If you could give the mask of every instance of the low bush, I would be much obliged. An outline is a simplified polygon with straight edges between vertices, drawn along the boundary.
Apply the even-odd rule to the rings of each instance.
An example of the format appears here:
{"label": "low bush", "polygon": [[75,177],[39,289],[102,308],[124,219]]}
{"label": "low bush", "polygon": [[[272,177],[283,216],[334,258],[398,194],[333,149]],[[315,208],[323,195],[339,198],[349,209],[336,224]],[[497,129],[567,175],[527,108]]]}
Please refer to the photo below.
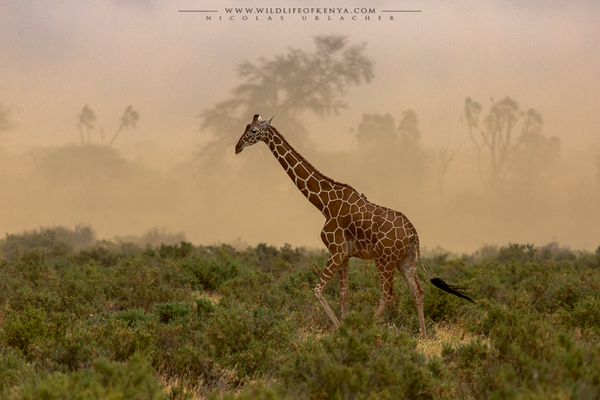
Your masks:
{"label": "low bush", "polygon": [[91,368],[65,374],[59,373],[50,374],[44,373],[26,379],[12,391],[5,393],[7,400],[17,399],[24,400],[45,399],[49,400],[70,399],[100,399],[123,398],[157,400],[167,398],[158,383],[153,377],[148,365],[141,357],[135,356],[127,363],[116,363],[101,358],[94,361]]}
{"label": "low bush", "polygon": [[[465,290],[477,301],[475,305],[434,288],[423,276],[425,318],[429,337],[421,341],[414,301],[401,276],[397,273],[394,298],[379,321],[372,320],[380,299],[377,269],[372,261],[351,260],[349,310],[341,326],[336,330],[312,293],[329,256],[323,251],[263,245],[239,251],[229,246],[194,246],[186,242],[143,249],[134,244],[101,242],[79,248],[72,240],[42,232],[11,236],[0,242],[4,257],[0,259],[0,398],[153,398],[270,399],[369,398],[373,399],[484,398],[600,398],[600,273],[598,253],[580,253],[552,244],[541,248],[515,244],[500,248],[489,246],[470,257],[451,259],[446,251],[424,260],[430,272]],[[339,282],[336,274],[323,293],[339,317]],[[451,340],[444,337],[445,327],[452,327],[460,336]]]}

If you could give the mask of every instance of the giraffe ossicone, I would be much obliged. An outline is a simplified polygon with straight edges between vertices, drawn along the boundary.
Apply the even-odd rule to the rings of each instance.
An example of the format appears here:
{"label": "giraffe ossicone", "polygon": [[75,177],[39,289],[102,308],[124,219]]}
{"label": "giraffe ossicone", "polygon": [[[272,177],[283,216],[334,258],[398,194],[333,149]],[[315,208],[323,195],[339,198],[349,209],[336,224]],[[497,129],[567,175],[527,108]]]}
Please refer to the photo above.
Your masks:
{"label": "giraffe ossicone", "polygon": [[378,272],[381,291],[381,299],[374,318],[379,318],[393,298],[394,290],[394,275],[397,268],[404,278],[416,304],[421,334],[424,339],[426,335],[423,309],[424,293],[417,275],[417,261],[433,285],[445,291],[473,302],[473,300],[451,285],[438,278],[432,278],[423,265],[420,253],[419,240],[416,229],[403,213],[373,203],[351,186],[331,179],[320,172],[292,147],[271,123],[273,116],[265,122],[257,113],[235,146],[235,154],[240,153],[243,149],[260,141],[264,142],[300,191],[326,218],[320,237],[330,253],[326,266],[314,291],[316,297],[335,326],[339,326],[340,322],[323,296],[323,289],[337,271],[340,281],[341,319],[345,317],[348,305],[349,281],[349,258],[374,259]]}

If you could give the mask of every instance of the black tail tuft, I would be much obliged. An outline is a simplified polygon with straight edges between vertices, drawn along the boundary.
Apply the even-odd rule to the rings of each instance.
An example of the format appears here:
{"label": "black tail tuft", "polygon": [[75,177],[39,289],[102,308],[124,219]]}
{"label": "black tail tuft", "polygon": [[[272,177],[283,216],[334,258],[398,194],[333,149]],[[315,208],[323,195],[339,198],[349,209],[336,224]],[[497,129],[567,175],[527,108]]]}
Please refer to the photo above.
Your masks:
{"label": "black tail tuft", "polygon": [[432,278],[431,281],[432,284],[440,289],[457,296],[465,299],[473,303],[475,303],[471,298],[460,292],[458,291],[463,288],[458,288],[448,284],[439,278]]}

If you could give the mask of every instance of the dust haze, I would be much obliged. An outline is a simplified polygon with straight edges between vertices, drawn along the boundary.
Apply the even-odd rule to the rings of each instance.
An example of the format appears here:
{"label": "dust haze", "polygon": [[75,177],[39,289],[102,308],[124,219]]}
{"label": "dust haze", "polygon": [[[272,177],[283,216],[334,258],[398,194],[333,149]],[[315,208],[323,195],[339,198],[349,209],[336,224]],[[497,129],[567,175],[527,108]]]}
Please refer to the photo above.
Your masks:
{"label": "dust haze", "polygon": [[[262,142],[235,156],[234,145],[256,112],[267,118],[303,156],[328,177],[351,185],[373,202],[404,212],[418,229],[423,247],[472,252],[485,244],[532,243],[540,246],[554,241],[574,249],[595,250],[600,243],[600,77],[597,72],[600,61],[600,7],[594,2],[469,2],[412,1],[401,6],[420,13],[382,13],[396,6],[383,0],[371,16],[331,13],[332,20],[291,14],[270,21],[249,12],[228,14],[220,0],[206,6],[217,11],[209,21],[203,13],[178,13],[196,6],[184,1],[164,4],[142,0],[87,3],[65,1],[42,5],[32,1],[0,3],[0,231],[10,233],[55,226],[92,226],[98,238],[141,236],[158,231],[199,244],[267,244],[319,247],[323,217],[300,193]],[[234,2],[236,7],[256,7],[245,2]],[[299,6],[284,0],[277,7]],[[352,2],[351,10],[365,5]]]}

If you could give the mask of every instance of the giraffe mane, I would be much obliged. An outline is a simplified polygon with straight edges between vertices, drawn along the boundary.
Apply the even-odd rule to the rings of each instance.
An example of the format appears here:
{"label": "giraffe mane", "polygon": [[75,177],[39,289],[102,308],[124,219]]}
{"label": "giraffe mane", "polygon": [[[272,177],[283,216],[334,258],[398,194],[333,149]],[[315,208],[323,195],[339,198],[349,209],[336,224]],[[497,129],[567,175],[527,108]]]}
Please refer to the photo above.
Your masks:
{"label": "giraffe mane", "polygon": [[321,172],[297,151],[285,138],[276,128],[271,125],[267,128],[271,130],[273,134],[278,136],[286,145],[290,147],[304,163],[314,170],[314,172],[322,177],[327,181],[335,185],[339,185],[350,189],[357,193],[359,192],[350,185],[345,183],[339,182],[327,176]]}

